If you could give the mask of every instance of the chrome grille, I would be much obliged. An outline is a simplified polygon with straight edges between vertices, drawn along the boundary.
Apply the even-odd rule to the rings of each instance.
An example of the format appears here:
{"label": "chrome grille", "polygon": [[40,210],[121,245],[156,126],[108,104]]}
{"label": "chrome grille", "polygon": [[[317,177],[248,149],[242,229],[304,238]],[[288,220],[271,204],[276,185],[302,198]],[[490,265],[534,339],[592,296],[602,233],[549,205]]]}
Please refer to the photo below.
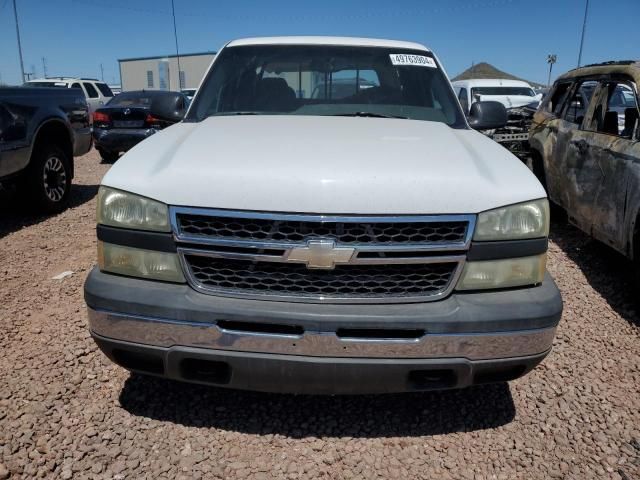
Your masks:
{"label": "chrome grille", "polygon": [[272,262],[260,262],[241,260],[224,260],[219,258],[185,255],[185,259],[192,276],[199,284],[208,287],[233,291],[318,298],[348,299],[359,298],[428,296],[444,291],[451,281],[458,264],[457,262],[414,265],[408,264],[382,265],[339,266],[332,270],[309,270],[304,265]]}
{"label": "chrome grille", "polygon": [[457,242],[464,242],[469,222],[463,221],[429,222],[393,222],[383,223],[362,221],[354,222],[308,221],[250,218],[235,218],[186,214],[177,214],[177,225],[181,233],[206,238],[220,238],[257,241],[267,240],[281,242],[301,242],[310,237],[331,238],[341,244],[368,243],[391,244],[441,244]]}
{"label": "chrome grille", "polygon": [[453,288],[461,272],[475,224],[475,215],[393,216],[347,216],[280,214],[171,207],[172,226],[185,276],[192,287],[204,293],[270,300],[361,303],[423,302],[445,297]]}

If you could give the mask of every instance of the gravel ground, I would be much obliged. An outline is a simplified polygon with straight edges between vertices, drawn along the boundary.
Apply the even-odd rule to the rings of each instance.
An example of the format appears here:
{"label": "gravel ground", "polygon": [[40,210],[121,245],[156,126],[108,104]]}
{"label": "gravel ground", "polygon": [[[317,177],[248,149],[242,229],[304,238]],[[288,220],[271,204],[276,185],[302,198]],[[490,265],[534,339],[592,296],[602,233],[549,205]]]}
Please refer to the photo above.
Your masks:
{"label": "gravel ground", "polygon": [[[448,392],[370,397],[302,397],[236,392],[134,376],[107,361],[92,342],[87,331],[82,292],[83,280],[94,262],[96,246],[94,224],[95,195],[101,178],[108,168],[93,151],[78,160],[72,208],[55,217],[37,217],[18,210],[14,196],[0,195],[0,478],[248,478],[330,478],[547,479],[640,479],[640,323],[626,261],[568,225],[554,224],[548,267],[563,292],[565,311],[551,355],[534,372],[515,382]],[[74,273],[58,281],[51,278],[67,270]]]}

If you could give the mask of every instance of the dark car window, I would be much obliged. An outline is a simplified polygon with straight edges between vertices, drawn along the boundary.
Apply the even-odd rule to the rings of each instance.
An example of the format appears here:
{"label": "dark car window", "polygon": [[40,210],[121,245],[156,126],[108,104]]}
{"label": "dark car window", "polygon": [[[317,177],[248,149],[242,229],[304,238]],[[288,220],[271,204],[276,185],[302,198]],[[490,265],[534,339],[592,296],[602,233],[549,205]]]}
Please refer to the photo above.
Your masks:
{"label": "dark car window", "polygon": [[81,87],[80,83],[76,82],[71,85],[71,88],[81,89]]}
{"label": "dark car window", "polygon": [[84,82],[83,85],[86,91],[89,98],[97,98],[100,96],[99,95],[96,89],[94,88],[92,84]]}
{"label": "dark car window", "polygon": [[97,88],[99,89],[103,96],[107,97],[111,97],[114,95],[113,94],[110,88],[106,84],[102,83],[96,83]]}
{"label": "dark car window", "polygon": [[457,128],[466,128],[465,120],[446,77],[430,52],[382,47],[358,47],[315,45],[256,45],[225,48],[219,55],[196,96],[187,120],[198,121],[210,116],[239,114],[338,115],[378,115],[441,122]]}
{"label": "dark car window", "polygon": [[107,104],[109,106],[123,107],[138,106],[147,107],[151,105],[152,99],[155,95],[147,93],[141,92],[125,92],[127,93],[122,93],[112,98]]}
{"label": "dark car window", "polygon": [[179,109],[184,108],[185,104],[183,95],[175,92],[143,91],[135,91],[129,92],[121,93],[112,98],[106,105],[110,107],[150,107],[155,100],[164,98],[168,99],[171,98],[176,98],[176,108]]}

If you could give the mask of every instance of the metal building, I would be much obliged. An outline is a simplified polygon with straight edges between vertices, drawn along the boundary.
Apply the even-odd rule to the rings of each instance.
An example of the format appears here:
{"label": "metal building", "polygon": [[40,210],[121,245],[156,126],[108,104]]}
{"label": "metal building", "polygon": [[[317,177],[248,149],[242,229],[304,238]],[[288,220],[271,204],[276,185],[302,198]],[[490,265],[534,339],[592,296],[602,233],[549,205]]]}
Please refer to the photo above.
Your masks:
{"label": "metal building", "polygon": [[119,59],[120,75],[122,91],[149,89],[171,90],[175,91],[185,88],[197,88],[202,78],[206,72],[215,55],[215,52],[204,52],[200,53],[182,54],[179,57],[180,67],[180,74],[178,74],[178,59],[176,55]]}

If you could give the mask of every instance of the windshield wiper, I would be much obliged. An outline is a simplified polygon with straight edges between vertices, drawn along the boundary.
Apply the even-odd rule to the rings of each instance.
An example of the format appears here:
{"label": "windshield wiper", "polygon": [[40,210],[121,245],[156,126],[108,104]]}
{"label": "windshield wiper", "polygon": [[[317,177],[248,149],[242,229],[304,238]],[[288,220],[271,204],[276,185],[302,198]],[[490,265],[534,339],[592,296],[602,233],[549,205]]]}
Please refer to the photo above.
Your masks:
{"label": "windshield wiper", "polygon": [[341,116],[360,117],[383,118],[407,119],[408,117],[396,115],[383,114],[371,112],[361,111],[356,112],[344,113],[335,114],[331,116]]}
{"label": "windshield wiper", "polygon": [[262,112],[250,111],[230,111],[226,112],[220,112],[213,115],[211,116],[222,116],[241,115],[260,115],[261,113]]}

